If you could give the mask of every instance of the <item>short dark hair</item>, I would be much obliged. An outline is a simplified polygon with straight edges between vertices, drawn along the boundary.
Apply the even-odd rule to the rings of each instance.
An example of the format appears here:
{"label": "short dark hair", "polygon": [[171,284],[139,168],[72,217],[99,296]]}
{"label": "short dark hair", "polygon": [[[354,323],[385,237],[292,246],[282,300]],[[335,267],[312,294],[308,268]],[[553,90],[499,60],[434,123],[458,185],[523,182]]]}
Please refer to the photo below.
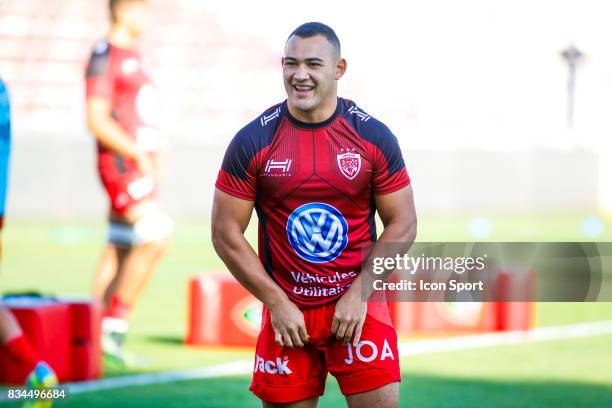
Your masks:
{"label": "short dark hair", "polygon": [[116,9],[118,5],[125,2],[138,1],[146,1],[144,0],[109,0],[109,9],[112,21],[113,20],[115,20],[116,16]]}
{"label": "short dark hair", "polygon": [[339,39],[336,34],[332,28],[322,23],[318,22],[308,22],[303,24],[298,27],[291,33],[287,39],[287,42],[293,35],[297,36],[301,38],[309,38],[318,35],[323,35],[328,41],[332,46],[334,50],[338,57],[341,55],[341,48]]}

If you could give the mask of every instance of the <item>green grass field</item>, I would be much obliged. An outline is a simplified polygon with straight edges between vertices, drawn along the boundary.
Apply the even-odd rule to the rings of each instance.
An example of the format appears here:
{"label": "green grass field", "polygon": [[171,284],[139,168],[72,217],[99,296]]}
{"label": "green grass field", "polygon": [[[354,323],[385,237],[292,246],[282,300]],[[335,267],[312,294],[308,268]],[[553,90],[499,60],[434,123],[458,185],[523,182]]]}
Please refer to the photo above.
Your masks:
{"label": "green grass field", "polygon": [[[462,407],[488,406],[518,407],[565,406],[612,407],[612,334],[591,337],[419,355],[402,358],[401,407]],[[186,328],[186,283],[191,274],[223,271],[224,267],[212,250],[208,225],[204,220],[178,221],[172,246],[146,291],[135,313],[127,342],[127,349],[149,359],[146,367],[126,370],[106,365],[106,376],[191,368],[253,358],[250,349],[190,348],[182,344]],[[104,226],[102,222],[23,221],[9,218],[4,233],[4,254],[0,283],[0,291],[23,291],[31,289],[51,294],[84,295],[89,293],[93,272],[104,242]],[[74,395],[56,406],[77,407],[128,406],[138,407],[249,407],[258,405],[258,400],[247,390],[250,378],[246,376],[232,377],[134,387]],[[491,232],[487,239],[493,241],[579,241],[592,240],[582,235],[581,226],[586,214],[548,214],[534,215],[490,216]],[[548,326],[599,320],[612,320],[612,303],[540,303],[537,309],[537,326]],[[468,228],[471,217],[421,215],[419,222],[419,241],[471,241]],[[328,381],[326,394],[320,401],[320,407],[344,406],[344,400],[333,378]],[[612,241],[612,222],[606,222],[598,241]],[[248,237],[255,238],[252,227]]]}

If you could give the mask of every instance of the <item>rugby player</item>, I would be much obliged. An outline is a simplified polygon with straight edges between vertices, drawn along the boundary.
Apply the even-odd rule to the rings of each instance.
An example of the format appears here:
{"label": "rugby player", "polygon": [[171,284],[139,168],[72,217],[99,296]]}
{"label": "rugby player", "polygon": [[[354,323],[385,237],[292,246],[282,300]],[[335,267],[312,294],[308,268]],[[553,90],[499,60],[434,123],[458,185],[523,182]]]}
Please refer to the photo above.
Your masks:
{"label": "rugby player", "polygon": [[[56,386],[58,381],[54,371],[47,363],[41,360],[24,334],[19,324],[8,308],[0,306],[0,352],[19,364],[23,376],[25,385],[32,388],[48,388]],[[3,227],[9,170],[9,162],[11,146],[11,135],[10,108],[8,91],[0,77],[0,233]],[[23,408],[42,408],[51,406],[51,400],[32,400],[25,403]],[[0,239],[0,253],[1,255],[2,243]]]}
{"label": "rugby player", "polygon": [[[227,149],[217,180],[212,215],[212,238],[215,249],[237,280],[264,303],[262,326],[257,343],[253,378],[250,390],[261,399],[264,407],[315,407],[323,392],[327,373],[334,375],[350,407],[394,407],[398,405],[400,375],[396,333],[391,324],[387,303],[369,301],[373,288],[364,282],[372,268],[372,254],[362,263],[362,250],[374,242],[371,254],[382,253],[384,242],[401,242],[408,248],[416,237],[416,219],[412,189],[397,139],[386,126],[351,101],[337,96],[337,84],[347,69],[338,38],[331,28],[321,23],[306,23],[297,28],[286,40],[282,68],[287,100],[267,110],[237,133]],[[259,219],[258,257],[243,235],[254,207]],[[377,239],[375,217],[377,211],[385,229]]]}
{"label": "rugby player", "polygon": [[105,301],[106,308],[102,323],[102,347],[106,354],[123,358],[122,344],[128,325],[129,316],[141,292],[167,247],[174,224],[160,203],[158,196],[158,187],[161,168],[161,159],[165,144],[156,127],[157,114],[154,89],[149,78],[143,70],[140,56],[136,49],[137,42],[143,33],[147,17],[147,4],[145,0],[110,0],[109,4],[112,23],[108,37],[95,44],[86,72],[86,95],[88,125],[97,142],[99,176],[110,201],[109,231],[107,243],[94,280],[94,296]]}

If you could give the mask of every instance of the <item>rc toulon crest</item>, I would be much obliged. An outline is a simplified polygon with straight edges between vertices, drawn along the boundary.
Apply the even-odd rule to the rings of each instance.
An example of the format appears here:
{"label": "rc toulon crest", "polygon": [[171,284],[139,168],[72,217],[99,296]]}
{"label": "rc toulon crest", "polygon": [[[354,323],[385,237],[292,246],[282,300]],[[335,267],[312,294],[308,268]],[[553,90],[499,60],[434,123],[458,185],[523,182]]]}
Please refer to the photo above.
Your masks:
{"label": "rc toulon crest", "polygon": [[340,170],[344,176],[351,180],[355,178],[359,172],[361,168],[361,155],[354,153],[345,153],[337,155],[337,159]]}

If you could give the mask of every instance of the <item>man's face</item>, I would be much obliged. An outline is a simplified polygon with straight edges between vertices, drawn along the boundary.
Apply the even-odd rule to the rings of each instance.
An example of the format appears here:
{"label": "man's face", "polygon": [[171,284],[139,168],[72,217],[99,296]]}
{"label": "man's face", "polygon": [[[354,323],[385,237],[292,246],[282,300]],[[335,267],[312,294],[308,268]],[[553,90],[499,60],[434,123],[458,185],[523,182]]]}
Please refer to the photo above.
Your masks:
{"label": "man's face", "polygon": [[135,38],[142,37],[148,23],[149,15],[148,5],[146,1],[127,1],[120,4],[117,11],[117,19],[120,24],[125,26]]}
{"label": "man's face", "polygon": [[343,74],[346,67],[345,61],[337,56],[333,47],[322,34],[307,38],[303,38],[293,35],[287,42],[285,49],[285,55],[282,60],[284,84],[288,97],[288,102],[292,108],[310,114],[315,113],[318,108],[330,103],[334,103],[337,96],[337,87],[336,82]]}

